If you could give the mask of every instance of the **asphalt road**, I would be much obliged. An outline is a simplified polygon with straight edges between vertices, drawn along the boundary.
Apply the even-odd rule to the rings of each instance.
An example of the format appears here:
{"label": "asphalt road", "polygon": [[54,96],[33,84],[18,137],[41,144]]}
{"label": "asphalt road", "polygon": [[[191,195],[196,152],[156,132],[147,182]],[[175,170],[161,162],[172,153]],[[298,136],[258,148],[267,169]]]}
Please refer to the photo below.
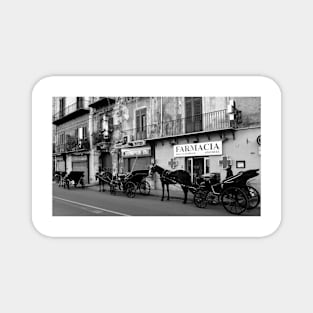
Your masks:
{"label": "asphalt road", "polygon": [[[109,191],[104,192],[100,192],[90,188],[83,189],[79,188],[72,188],[69,190],[59,187],[53,184],[53,216],[141,216],[224,216],[231,215],[221,205],[213,206],[209,206],[205,209],[201,209],[196,207],[190,199],[185,205],[180,199],[175,199],[160,201],[160,196],[145,196],[136,194],[135,198],[128,198],[124,193],[119,192],[115,195],[111,195]],[[246,212],[240,216],[260,216],[260,207]]]}

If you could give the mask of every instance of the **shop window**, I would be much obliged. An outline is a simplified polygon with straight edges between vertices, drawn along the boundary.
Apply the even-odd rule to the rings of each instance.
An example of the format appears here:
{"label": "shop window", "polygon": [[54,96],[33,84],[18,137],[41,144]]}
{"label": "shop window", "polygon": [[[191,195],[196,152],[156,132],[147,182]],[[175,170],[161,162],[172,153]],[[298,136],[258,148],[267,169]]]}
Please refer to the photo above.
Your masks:
{"label": "shop window", "polygon": [[186,133],[202,131],[202,98],[200,97],[186,97],[185,100],[185,117],[186,115],[185,123]]}

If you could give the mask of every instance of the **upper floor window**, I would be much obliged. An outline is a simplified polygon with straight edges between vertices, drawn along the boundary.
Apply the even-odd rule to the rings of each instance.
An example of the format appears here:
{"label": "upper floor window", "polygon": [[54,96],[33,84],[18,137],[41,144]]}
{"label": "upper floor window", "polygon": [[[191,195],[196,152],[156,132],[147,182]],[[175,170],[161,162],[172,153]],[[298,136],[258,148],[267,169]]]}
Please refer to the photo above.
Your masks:
{"label": "upper floor window", "polygon": [[77,109],[83,108],[83,97],[77,97],[76,100]]}
{"label": "upper floor window", "polygon": [[60,135],[59,133],[58,140],[58,144],[61,145],[65,144],[65,134],[63,131]]}
{"label": "upper floor window", "polygon": [[62,96],[59,100],[59,113],[60,117],[63,117],[65,114],[65,98],[63,97]]}
{"label": "upper floor window", "polygon": [[80,127],[75,130],[75,137],[79,140],[83,140],[87,139],[87,128],[86,126],[84,127]]}
{"label": "upper floor window", "polygon": [[146,131],[147,125],[146,112],[146,108],[144,108],[136,111],[136,139],[138,140],[142,139],[146,139]]}
{"label": "upper floor window", "polygon": [[185,114],[186,118],[185,121],[186,133],[202,131],[202,98],[200,97],[186,97],[185,100]]}

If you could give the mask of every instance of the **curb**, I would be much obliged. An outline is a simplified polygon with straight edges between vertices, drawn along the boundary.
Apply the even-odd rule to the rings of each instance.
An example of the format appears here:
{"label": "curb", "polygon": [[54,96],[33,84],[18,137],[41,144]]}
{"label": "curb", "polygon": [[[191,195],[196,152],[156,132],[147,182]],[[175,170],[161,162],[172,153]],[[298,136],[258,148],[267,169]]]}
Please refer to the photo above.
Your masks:
{"label": "curb", "polygon": [[[98,188],[98,184],[96,185],[85,185],[85,188],[87,188],[91,190],[99,192]],[[177,196],[173,195],[172,197],[170,194],[170,199],[174,199],[183,200],[184,198],[182,193],[182,196]],[[160,197],[161,199],[162,194],[158,194],[156,193],[150,192],[149,196],[158,197]],[[187,200],[189,200],[193,201],[193,197],[187,196]],[[167,197],[167,192],[165,192],[164,199],[168,198]],[[55,184],[57,185],[54,181],[53,184]],[[110,190],[105,190],[108,191]]]}

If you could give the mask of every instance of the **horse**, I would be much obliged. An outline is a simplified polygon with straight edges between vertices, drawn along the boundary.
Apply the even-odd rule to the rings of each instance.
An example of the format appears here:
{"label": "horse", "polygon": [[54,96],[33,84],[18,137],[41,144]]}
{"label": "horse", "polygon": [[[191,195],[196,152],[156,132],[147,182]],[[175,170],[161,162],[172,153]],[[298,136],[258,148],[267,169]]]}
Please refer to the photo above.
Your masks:
{"label": "horse", "polygon": [[96,180],[99,180],[99,192],[103,191],[104,193],[105,189],[104,187],[106,183],[107,184],[109,185],[113,177],[111,172],[106,172],[102,171],[97,173],[96,174]]}
{"label": "horse", "polygon": [[172,184],[180,184],[184,193],[184,199],[183,203],[185,204],[187,201],[187,197],[188,191],[190,186],[192,186],[191,178],[190,174],[186,171],[184,170],[180,170],[172,171],[166,170],[161,167],[157,165],[152,165],[150,168],[149,175],[153,175],[156,171],[160,176],[160,178],[162,185],[162,196],[161,201],[165,200],[164,199],[164,185],[166,185],[167,189],[167,193],[168,195],[167,200],[170,200],[169,191],[169,185]]}

